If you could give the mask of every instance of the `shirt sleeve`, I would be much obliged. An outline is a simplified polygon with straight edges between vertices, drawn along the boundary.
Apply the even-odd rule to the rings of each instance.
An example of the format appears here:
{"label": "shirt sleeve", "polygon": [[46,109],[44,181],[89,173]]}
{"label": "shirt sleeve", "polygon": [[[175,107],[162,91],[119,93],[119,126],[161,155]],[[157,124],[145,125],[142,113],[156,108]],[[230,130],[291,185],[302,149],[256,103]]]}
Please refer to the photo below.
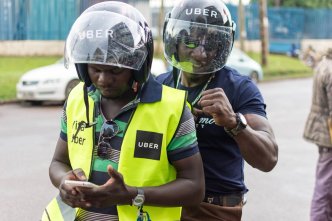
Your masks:
{"label": "shirt sleeve", "polygon": [[266,105],[265,103],[262,95],[256,84],[250,81],[244,81],[237,94],[239,95],[235,100],[235,104],[232,105],[234,109],[235,112],[240,112],[243,114],[256,114],[262,116],[266,118]]}
{"label": "shirt sleeve", "polygon": [[197,141],[195,125],[194,119],[188,106],[186,106],[181,117],[180,123],[174,137],[170,143],[167,148],[169,161],[172,162],[183,159],[187,157],[189,157],[199,152]]}
{"label": "shirt sleeve", "polygon": [[324,58],[324,59],[321,63],[317,68],[316,71],[317,71],[316,75],[321,74],[323,75],[323,80],[322,84],[324,85],[322,90],[323,90],[322,94],[327,98],[327,105],[329,118],[332,119],[332,100],[330,96],[332,95],[332,60],[327,58]]}

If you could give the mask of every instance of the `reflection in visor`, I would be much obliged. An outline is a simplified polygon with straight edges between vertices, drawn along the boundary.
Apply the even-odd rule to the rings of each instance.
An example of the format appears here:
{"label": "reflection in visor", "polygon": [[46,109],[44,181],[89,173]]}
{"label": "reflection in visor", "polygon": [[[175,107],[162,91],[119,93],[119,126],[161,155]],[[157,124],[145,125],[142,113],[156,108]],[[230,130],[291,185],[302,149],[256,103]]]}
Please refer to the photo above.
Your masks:
{"label": "reflection in visor", "polygon": [[[170,19],[167,25],[164,36],[165,50],[165,57],[170,64],[183,71],[188,73],[203,74],[213,73],[221,69],[225,64],[232,48],[233,36],[232,27],[217,26],[199,23],[176,20],[177,19]],[[182,45],[186,47],[181,47]]]}
{"label": "reflection in visor", "polygon": [[187,36],[179,36],[179,42],[181,42],[186,45],[187,48],[194,49],[198,47],[198,46],[202,46],[207,51],[211,51],[217,48],[219,45],[222,46],[220,41],[210,40],[205,40],[206,36],[205,38],[204,36],[202,40],[197,39]]}

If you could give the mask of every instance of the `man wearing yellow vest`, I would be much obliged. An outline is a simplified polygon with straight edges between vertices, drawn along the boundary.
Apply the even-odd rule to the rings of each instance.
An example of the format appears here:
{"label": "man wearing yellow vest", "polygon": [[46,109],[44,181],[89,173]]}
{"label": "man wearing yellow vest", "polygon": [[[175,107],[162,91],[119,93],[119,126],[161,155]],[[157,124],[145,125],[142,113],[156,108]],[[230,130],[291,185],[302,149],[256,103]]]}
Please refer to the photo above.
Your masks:
{"label": "man wearing yellow vest", "polygon": [[[121,2],[109,1],[96,4],[84,11],[71,28],[65,47],[65,63],[75,63],[78,75],[82,82],[72,90],[64,106],[61,122],[61,132],[49,170],[52,183],[59,189],[59,194],[44,210],[42,220],[116,220],[125,221],[136,220],[169,221],[180,220],[181,206],[197,206],[203,199],[204,187],[203,168],[198,148],[194,121],[186,102],[186,93],[157,83],[149,74],[153,56],[153,43],[151,31],[141,13],[131,6]],[[90,181],[90,186],[82,182],[76,185],[70,185],[70,181]]]}

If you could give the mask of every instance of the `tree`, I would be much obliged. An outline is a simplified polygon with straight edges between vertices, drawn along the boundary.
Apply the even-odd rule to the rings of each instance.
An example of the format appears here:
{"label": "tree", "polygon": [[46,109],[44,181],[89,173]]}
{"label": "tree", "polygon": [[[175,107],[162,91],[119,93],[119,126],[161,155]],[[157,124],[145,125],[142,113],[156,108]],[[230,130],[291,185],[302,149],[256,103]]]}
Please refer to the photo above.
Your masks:
{"label": "tree", "polygon": [[259,0],[259,6],[260,24],[260,28],[261,46],[261,55],[262,55],[261,59],[261,63],[265,68],[268,64],[268,59],[267,61],[269,51],[268,50],[268,44],[269,46],[268,37],[268,27],[267,8],[267,4],[266,0]]}
{"label": "tree", "polygon": [[238,20],[240,33],[239,36],[240,44],[240,48],[242,51],[246,51],[245,50],[244,42],[246,38],[245,21],[245,12],[244,7],[242,1],[243,0],[239,0],[238,11]]}

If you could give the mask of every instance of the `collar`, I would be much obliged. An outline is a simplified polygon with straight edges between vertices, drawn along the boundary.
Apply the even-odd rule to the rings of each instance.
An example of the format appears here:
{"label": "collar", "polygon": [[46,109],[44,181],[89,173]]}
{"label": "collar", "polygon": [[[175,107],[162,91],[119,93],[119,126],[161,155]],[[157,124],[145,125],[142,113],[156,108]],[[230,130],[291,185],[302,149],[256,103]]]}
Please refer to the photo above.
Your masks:
{"label": "collar", "polygon": [[162,85],[156,81],[152,75],[150,74],[148,79],[146,83],[143,85],[141,93],[139,97],[140,97],[140,101],[143,103],[151,103],[156,102],[161,100],[162,92]]}

